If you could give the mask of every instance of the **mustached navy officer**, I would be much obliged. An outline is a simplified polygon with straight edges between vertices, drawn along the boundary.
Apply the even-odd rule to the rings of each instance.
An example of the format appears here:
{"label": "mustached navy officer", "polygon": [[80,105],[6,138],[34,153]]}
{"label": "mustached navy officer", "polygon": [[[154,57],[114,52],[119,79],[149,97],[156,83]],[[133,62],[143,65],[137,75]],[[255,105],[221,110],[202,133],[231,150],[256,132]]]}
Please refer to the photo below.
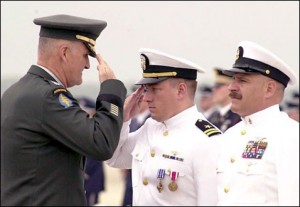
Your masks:
{"label": "mustached navy officer", "polygon": [[[113,157],[105,162],[111,166],[119,168],[132,168],[133,205],[150,206],[164,206],[185,205],[189,206],[206,205],[217,205],[216,155],[213,138],[222,133],[207,121],[203,114],[199,113],[194,101],[197,84],[197,73],[206,72],[200,66],[187,60],[170,55],[153,49],[141,48],[140,53],[143,76],[136,84],[142,86],[127,98],[124,110],[124,122],[118,147]],[[131,103],[145,101],[148,105],[151,116],[137,131],[129,133],[129,122],[134,115],[133,110],[139,106]]]}
{"label": "mustached navy officer", "polygon": [[218,189],[219,201],[218,205],[261,206],[288,206],[299,205],[299,123],[291,118],[284,112],[280,110],[279,104],[283,99],[285,88],[290,84],[294,84],[298,82],[297,77],[294,72],[286,63],[273,53],[256,43],[249,41],[243,41],[238,44],[237,49],[236,60],[231,69],[223,70],[223,72],[233,76],[233,80],[229,86],[231,100],[232,100],[231,110],[242,117],[242,121],[228,129],[221,137],[220,141],[222,141],[217,171],[219,184]]}
{"label": "mustached navy officer", "polygon": [[[102,58],[96,54],[95,48],[96,40],[107,24],[105,21],[66,15],[55,15],[34,19],[34,23],[41,26],[39,43],[37,64],[32,65],[26,75],[6,90],[2,97],[1,104],[1,205],[8,206],[86,206],[84,187],[84,163],[85,157],[98,160],[105,160],[111,157],[117,146],[123,121],[123,106],[127,91],[123,83],[115,78],[113,72]],[[66,88],[82,84],[82,70],[90,68],[89,55],[98,59],[99,63],[98,69],[101,86],[98,97],[95,99],[96,107],[95,115],[90,119],[87,112],[81,109],[77,101]]]}

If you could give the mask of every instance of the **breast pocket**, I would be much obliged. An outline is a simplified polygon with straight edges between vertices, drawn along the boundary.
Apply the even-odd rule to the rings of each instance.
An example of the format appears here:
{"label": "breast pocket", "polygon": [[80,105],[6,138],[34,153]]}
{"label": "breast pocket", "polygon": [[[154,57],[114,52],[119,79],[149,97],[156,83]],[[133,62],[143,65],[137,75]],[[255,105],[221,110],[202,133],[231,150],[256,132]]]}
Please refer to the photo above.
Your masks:
{"label": "breast pocket", "polygon": [[142,179],[142,172],[143,166],[145,163],[146,155],[148,151],[149,154],[149,149],[136,147],[132,152],[131,154],[133,159],[132,168],[133,168],[132,173],[132,186],[135,187],[138,185],[138,181]]}
{"label": "breast pocket", "polygon": [[263,163],[260,161],[258,161],[250,159],[251,160],[246,159],[242,161],[238,167],[237,172],[238,170],[238,173],[249,176],[254,175],[261,175],[262,177],[264,170]]}
{"label": "breast pocket", "polygon": [[[186,189],[183,188],[183,186],[187,186],[189,181],[187,179],[188,176],[192,174],[191,171],[184,161],[181,161],[160,157],[157,161],[156,169],[157,171],[161,169],[165,171],[165,175],[163,181],[164,185],[168,186],[168,192],[178,192],[181,190],[185,191]],[[180,186],[177,190],[176,186]]]}

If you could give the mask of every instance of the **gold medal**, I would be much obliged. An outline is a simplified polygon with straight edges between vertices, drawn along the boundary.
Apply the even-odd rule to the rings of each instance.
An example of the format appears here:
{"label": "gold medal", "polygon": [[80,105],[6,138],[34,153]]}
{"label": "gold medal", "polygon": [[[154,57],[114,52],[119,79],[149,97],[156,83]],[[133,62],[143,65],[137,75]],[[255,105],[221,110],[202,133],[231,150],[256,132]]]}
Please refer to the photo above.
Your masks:
{"label": "gold medal", "polygon": [[157,188],[159,192],[159,193],[163,190],[163,186],[161,182],[162,181],[160,181],[157,186]]}
{"label": "gold medal", "polygon": [[168,186],[169,190],[172,191],[176,191],[178,187],[178,186],[175,181],[171,181]]}

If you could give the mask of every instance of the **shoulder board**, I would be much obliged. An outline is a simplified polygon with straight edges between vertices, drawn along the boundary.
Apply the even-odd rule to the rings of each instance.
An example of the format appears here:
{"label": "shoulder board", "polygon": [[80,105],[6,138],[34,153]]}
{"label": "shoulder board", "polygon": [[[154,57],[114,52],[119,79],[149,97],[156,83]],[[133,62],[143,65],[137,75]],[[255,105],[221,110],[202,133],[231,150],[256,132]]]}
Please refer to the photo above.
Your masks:
{"label": "shoulder board", "polygon": [[195,124],[198,128],[204,132],[204,134],[205,134],[209,137],[216,135],[222,134],[222,133],[219,129],[214,126],[209,122],[205,120],[200,119],[199,118]]}

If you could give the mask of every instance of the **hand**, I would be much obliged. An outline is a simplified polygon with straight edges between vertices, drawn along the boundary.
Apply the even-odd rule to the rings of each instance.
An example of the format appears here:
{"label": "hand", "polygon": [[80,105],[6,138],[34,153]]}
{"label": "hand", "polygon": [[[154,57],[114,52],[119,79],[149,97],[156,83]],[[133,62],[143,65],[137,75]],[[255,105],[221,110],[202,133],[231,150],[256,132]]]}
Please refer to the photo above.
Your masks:
{"label": "hand", "polygon": [[124,111],[123,113],[124,117],[123,121],[125,122],[127,121],[138,114],[141,110],[141,108],[140,110],[143,101],[144,93],[144,86],[140,87],[134,92],[125,99],[124,107]]}
{"label": "hand", "polygon": [[99,72],[99,79],[100,83],[104,82],[105,80],[112,79],[116,79],[115,75],[113,71],[106,62],[101,56],[102,55],[98,54],[96,56],[97,61],[98,59],[99,65],[98,64],[97,69]]}

